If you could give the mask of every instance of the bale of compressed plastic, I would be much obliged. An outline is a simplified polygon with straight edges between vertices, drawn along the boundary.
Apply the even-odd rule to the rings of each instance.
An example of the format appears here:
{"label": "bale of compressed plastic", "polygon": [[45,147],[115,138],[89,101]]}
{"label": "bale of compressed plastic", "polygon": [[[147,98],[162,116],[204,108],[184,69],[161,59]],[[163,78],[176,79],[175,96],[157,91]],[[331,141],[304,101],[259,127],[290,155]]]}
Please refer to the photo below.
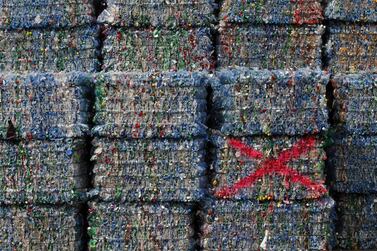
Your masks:
{"label": "bale of compressed plastic", "polygon": [[321,68],[321,59],[322,35],[324,31],[324,26],[275,26],[271,25],[235,26],[231,26],[220,28],[219,39],[217,43],[218,59],[218,66],[222,67],[237,66],[254,67],[266,69],[295,69],[307,67],[314,68]]}
{"label": "bale of compressed plastic", "polygon": [[176,138],[202,136],[206,134],[205,122],[207,118],[206,109],[207,104],[206,100],[207,94],[206,88],[210,79],[205,74],[185,72],[181,72],[163,73],[158,72],[140,73],[109,73],[97,75],[95,82],[96,90],[96,114],[94,118],[95,126],[92,131],[96,136],[128,138]]}
{"label": "bale of compressed plastic", "polygon": [[20,30],[4,30],[0,31],[0,72],[12,72],[47,71],[57,72],[66,71],[64,72],[72,71],[93,72],[97,70],[99,64],[97,59],[99,42],[97,41],[98,33],[97,27],[83,27],[64,29],[42,29]]}
{"label": "bale of compressed plastic", "polygon": [[377,22],[377,2],[372,0],[328,0],[327,6],[325,10],[325,14],[326,18],[333,20],[339,21],[354,22]]}
{"label": "bale of compressed plastic", "polygon": [[369,195],[351,194],[340,194],[336,200],[337,208],[337,214],[336,235],[338,248],[342,250],[377,250],[377,196],[374,194]]}
{"label": "bale of compressed plastic", "polygon": [[248,250],[252,251],[267,250],[328,250],[334,244],[332,236],[333,228],[332,222],[334,202],[331,198],[327,197],[319,200],[304,202],[293,202],[289,203],[275,202],[234,201],[222,200],[215,201],[205,207],[202,212],[204,223],[202,226],[201,241],[202,250],[208,251],[211,250]]}
{"label": "bale of compressed plastic", "polygon": [[107,0],[107,7],[98,18],[98,21],[115,26],[136,27],[164,27],[173,28],[178,26],[183,27],[199,27],[208,26],[215,22],[216,20],[214,12],[216,5],[214,0],[194,1],[190,0],[172,1],[158,0]]}
{"label": "bale of compressed plastic", "polygon": [[333,106],[334,114],[334,120],[339,127],[351,133],[358,134],[368,134],[368,135],[377,133],[377,74],[360,73],[358,74],[339,74],[334,76],[332,81],[334,97],[334,102]]}
{"label": "bale of compressed plastic", "polygon": [[99,195],[100,199],[107,201],[133,202],[140,201],[196,201],[201,199],[205,193],[206,184],[205,141],[200,139],[192,140],[154,140],[150,139],[128,140],[97,139],[93,142],[95,149],[92,159],[96,161],[93,171],[94,175],[94,189],[93,193]]}
{"label": "bale of compressed plastic", "polygon": [[0,203],[10,204],[33,203],[73,203],[85,199],[85,195],[87,191],[88,179],[87,175],[89,163],[87,143],[83,140],[75,139],[61,139],[63,140],[45,141],[9,142],[3,141],[0,142],[0,163],[1,167],[0,174]]}
{"label": "bale of compressed plastic", "polygon": [[89,225],[88,232],[90,237],[89,246],[89,250],[96,250],[100,251],[109,250],[193,250],[194,243],[193,234],[194,236],[193,221],[193,211],[190,206],[178,204],[128,204],[100,203],[92,202],[89,207]]}
{"label": "bale of compressed plastic", "polygon": [[311,134],[326,130],[328,127],[328,115],[326,103],[326,86],[329,80],[329,75],[319,70],[300,69],[294,72],[290,71],[278,70],[271,71],[267,70],[258,70],[246,68],[237,68],[233,69],[225,70],[220,71],[217,75],[220,81],[212,81],[213,85],[213,118],[215,122],[216,129],[219,129],[223,134],[235,136],[245,136],[265,134],[270,135],[298,135]]}
{"label": "bale of compressed plastic", "polygon": [[71,73],[44,73],[14,74],[10,73],[0,74],[0,89],[1,93],[0,110],[0,138],[5,139],[14,139],[18,138],[31,139],[49,139],[69,137],[80,137],[89,134],[89,128],[91,109],[91,104],[90,97],[93,96],[91,88],[92,80],[90,76],[86,74],[77,72]]}
{"label": "bale of compressed plastic", "polygon": [[226,198],[260,200],[272,199],[277,200],[296,200],[318,198],[328,193],[324,185],[325,173],[324,173],[326,154],[322,146],[322,141],[317,137],[306,137],[302,138],[294,137],[248,137],[240,139],[236,138],[226,138],[215,136],[212,139],[213,147],[212,152],[213,156],[210,192],[218,198]]}
{"label": "bale of compressed plastic", "polygon": [[355,24],[339,24],[330,26],[329,33],[329,40],[326,46],[327,47],[326,52],[329,70],[335,73],[357,73],[361,71],[377,72],[377,25],[373,24],[367,24],[363,25]]}
{"label": "bale of compressed plastic", "polygon": [[333,189],[339,192],[354,193],[377,193],[377,161],[376,157],[377,151],[377,136],[371,136],[349,135],[341,133],[333,137],[333,144],[328,149],[328,158],[329,174],[328,178],[330,181]]}
{"label": "bale of compressed plastic", "polygon": [[87,0],[83,1],[77,0],[42,0],[38,1],[24,0],[8,0],[6,1],[0,1],[0,29],[18,29],[41,28],[53,27],[54,28],[64,28],[91,24],[95,22],[95,16],[93,2],[92,0]]}
{"label": "bale of compressed plastic", "polygon": [[177,70],[185,70],[192,71],[213,69],[214,65],[213,54],[214,50],[211,39],[210,28],[166,30],[168,29],[147,29],[143,30],[123,29],[113,29],[109,28],[106,32],[106,37],[102,52],[104,59],[102,68],[106,71],[143,71],[158,70],[162,71]]}
{"label": "bale of compressed plastic", "polygon": [[23,207],[11,206],[0,207],[0,250],[60,250],[65,251],[80,250],[84,247],[83,236],[84,238],[83,223],[83,216],[79,213],[79,208],[66,206],[39,206],[32,205]]}
{"label": "bale of compressed plastic", "polygon": [[323,12],[321,4],[321,1],[317,0],[293,1],[271,0],[255,1],[257,0],[224,0],[220,10],[220,22],[229,23],[254,23],[261,24],[259,23],[272,24],[293,24],[297,25],[308,24],[318,24],[322,22],[323,18]]}

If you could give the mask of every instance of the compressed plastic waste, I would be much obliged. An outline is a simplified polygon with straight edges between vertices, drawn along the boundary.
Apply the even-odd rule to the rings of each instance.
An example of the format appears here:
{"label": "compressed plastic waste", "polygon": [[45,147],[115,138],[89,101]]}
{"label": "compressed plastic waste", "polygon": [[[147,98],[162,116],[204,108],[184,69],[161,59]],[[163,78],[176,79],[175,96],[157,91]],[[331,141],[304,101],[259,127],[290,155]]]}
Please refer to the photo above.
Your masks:
{"label": "compressed plastic waste", "polygon": [[123,202],[136,201],[177,201],[181,202],[192,201],[196,201],[202,198],[205,193],[206,183],[205,144],[204,140],[150,140],[146,139],[134,140],[122,140],[100,139],[96,138],[93,142],[95,149],[92,159],[96,161],[93,171],[94,175],[94,188],[97,192],[100,198],[105,201],[119,201]]}
{"label": "compressed plastic waste", "polygon": [[252,23],[283,24],[294,24],[298,25],[305,24],[318,24],[322,22],[323,18],[323,12],[320,0],[313,0],[298,1],[294,0],[292,1],[280,0],[225,0],[222,4],[220,12],[220,20],[225,23]]}
{"label": "compressed plastic waste", "polygon": [[211,39],[210,29],[208,28],[170,30],[164,29],[149,29],[141,30],[109,28],[106,32],[106,37],[102,51],[104,59],[103,68],[106,71],[143,71],[158,70],[162,71],[177,70],[186,70],[190,71],[205,70],[209,70],[214,68],[213,54],[214,50]]}
{"label": "compressed plastic waste", "polygon": [[2,0],[0,3],[0,29],[19,29],[42,28],[64,28],[85,25],[91,24],[95,22],[95,16],[93,4],[94,0],[39,0],[35,1],[31,0]]}
{"label": "compressed plastic waste", "polygon": [[0,203],[12,204],[29,203],[45,203],[49,204],[56,203],[73,203],[85,199],[85,195],[87,191],[88,179],[88,170],[89,162],[87,146],[85,140],[75,139],[61,139],[63,140],[45,141],[11,142],[1,141],[0,146],[1,153],[0,158],[1,171],[0,174]]}
{"label": "compressed plastic waste", "polygon": [[93,72],[97,70],[99,65],[97,57],[98,55],[99,43],[97,39],[99,34],[97,26],[88,27],[87,26],[67,29],[42,29],[20,30],[4,30],[0,31],[0,72],[27,72],[31,71],[54,72],[68,72],[72,71]]}
{"label": "compressed plastic waste", "polygon": [[326,100],[326,86],[329,80],[329,75],[319,70],[299,69],[298,71],[278,70],[273,71],[265,70],[257,70],[246,68],[234,68],[236,69],[222,70],[217,74],[219,81],[212,81],[213,93],[213,111],[212,111],[215,127],[225,134],[235,136],[245,136],[266,134],[269,135],[296,135],[311,134],[325,131],[328,127],[328,116]]}
{"label": "compressed plastic waste", "polygon": [[183,27],[196,27],[209,26],[216,21],[214,13],[216,5],[214,0],[202,0],[198,1],[188,0],[173,1],[157,0],[107,0],[107,7],[98,18],[98,21],[116,26],[137,27],[163,27],[174,28],[178,26]]}
{"label": "compressed plastic waste", "polygon": [[95,126],[93,130],[94,135],[99,136],[129,138],[181,138],[199,136],[204,136],[206,132],[205,124],[207,119],[207,104],[206,100],[207,94],[206,88],[210,80],[205,74],[185,72],[181,72],[163,73],[158,72],[140,73],[109,73],[97,75],[95,83],[96,89],[96,114],[94,120]]}
{"label": "compressed plastic waste", "polygon": [[345,250],[373,250],[377,249],[377,198],[376,194],[365,195],[351,194],[339,194],[337,200],[337,227],[336,231],[337,243],[338,248]]}
{"label": "compressed plastic waste", "polygon": [[190,207],[185,205],[163,204],[153,204],[153,205],[102,203],[94,202],[90,203],[89,214],[89,225],[88,232],[91,239],[89,245],[89,250],[182,250],[193,250],[194,242],[193,238],[194,230],[191,225],[194,212]]}
{"label": "compressed plastic waste", "polygon": [[60,250],[64,251],[79,250],[84,247],[83,238],[84,234],[83,227],[83,217],[79,212],[79,208],[64,206],[42,206],[29,205],[21,207],[13,206],[0,207],[0,224],[1,228],[0,235],[0,250]]}
{"label": "compressed plastic waste", "polygon": [[0,74],[0,138],[5,139],[16,139],[21,138],[30,140],[33,139],[50,139],[70,137],[80,137],[89,134],[89,125],[91,113],[91,104],[90,97],[93,96],[91,88],[92,80],[91,76],[85,73],[73,72],[71,73],[44,73],[14,74],[10,73]]}
{"label": "compressed plastic waste", "polygon": [[[326,154],[321,146],[322,140],[312,137],[305,138],[289,137],[251,137],[243,138],[239,140],[235,138],[224,138],[216,136],[212,140],[214,147],[213,151],[214,159],[211,166],[213,173],[211,184],[211,191],[213,195],[222,198],[261,200],[269,199],[280,200],[297,200],[309,198],[317,198],[326,193],[323,185],[325,177],[324,172]],[[304,181],[309,179],[311,183]]]}
{"label": "compressed plastic waste", "polygon": [[230,201],[224,200],[214,201],[208,204],[202,212],[204,223],[202,227],[202,232],[201,245],[204,250],[280,250],[325,250],[330,248],[334,245],[332,237],[333,228],[332,222],[334,207],[334,202],[331,198],[327,197],[319,200],[304,202],[292,202],[288,203],[276,202]]}
{"label": "compressed plastic waste", "polygon": [[361,73],[359,74],[339,74],[334,76],[332,81],[334,97],[334,103],[333,107],[334,113],[334,120],[338,126],[350,133],[357,134],[364,134],[369,135],[377,133],[377,111],[376,107],[377,93],[377,74]]}
{"label": "compressed plastic waste", "polygon": [[224,67],[235,66],[256,67],[266,69],[295,69],[308,67],[313,68],[320,68],[322,63],[321,60],[322,35],[324,31],[324,26],[287,26],[259,25],[237,26],[231,25],[220,29],[219,41],[217,42],[218,60],[218,67]]}
{"label": "compressed plastic waste", "polygon": [[377,2],[373,0],[329,0],[326,7],[325,14],[328,19],[340,21],[355,22],[377,22]]}
{"label": "compressed plastic waste", "polygon": [[329,40],[326,46],[328,66],[329,70],[335,73],[359,73],[360,71],[377,72],[377,25],[373,24],[367,24],[363,25],[355,24],[339,24],[330,26],[329,31]]}

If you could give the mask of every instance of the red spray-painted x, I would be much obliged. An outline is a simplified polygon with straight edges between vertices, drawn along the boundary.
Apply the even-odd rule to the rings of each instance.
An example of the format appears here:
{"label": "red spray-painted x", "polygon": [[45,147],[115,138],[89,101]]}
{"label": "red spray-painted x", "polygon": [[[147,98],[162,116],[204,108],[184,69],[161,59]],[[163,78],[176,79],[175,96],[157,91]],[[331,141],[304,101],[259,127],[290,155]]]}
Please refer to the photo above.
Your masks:
{"label": "red spray-painted x", "polygon": [[[312,181],[309,177],[301,175],[300,173],[295,170],[288,167],[287,162],[297,159],[304,154],[307,153],[315,147],[316,141],[315,137],[309,137],[304,139],[299,140],[291,149],[282,151],[276,159],[270,158],[262,162],[259,169],[253,173],[237,182],[231,186],[226,186],[219,190],[216,194],[217,197],[229,197],[236,194],[241,189],[251,187],[259,179],[266,175],[270,175],[277,174],[289,178],[290,182],[294,183],[298,183],[306,187],[312,191],[316,197],[318,197],[327,192],[326,188],[321,184]],[[265,156],[260,152],[246,145],[242,141],[231,139],[228,142],[231,147],[240,151],[241,154],[252,159],[261,159]]]}

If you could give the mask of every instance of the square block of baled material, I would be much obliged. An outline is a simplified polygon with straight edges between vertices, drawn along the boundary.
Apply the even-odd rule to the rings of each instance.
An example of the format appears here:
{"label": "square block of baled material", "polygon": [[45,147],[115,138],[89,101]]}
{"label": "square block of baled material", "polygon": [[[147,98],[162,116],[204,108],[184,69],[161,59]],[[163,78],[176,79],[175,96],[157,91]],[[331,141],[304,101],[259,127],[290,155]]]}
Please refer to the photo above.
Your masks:
{"label": "square block of baled material", "polygon": [[164,250],[168,251],[179,250],[185,251],[193,250],[194,242],[193,238],[194,230],[192,226],[194,213],[190,206],[169,204],[125,204],[103,203],[90,203],[89,210],[89,225],[88,232],[90,237],[89,248],[91,250],[103,251],[112,250]]}
{"label": "square block of baled material", "polygon": [[213,202],[206,207],[203,212],[204,223],[202,227],[202,235],[201,242],[202,250],[209,251],[225,250],[240,251],[248,250],[250,251],[269,250],[273,251],[290,250],[328,250],[333,244],[332,234],[333,230],[332,221],[334,209],[334,201],[327,197],[322,199],[306,202],[293,202],[289,204],[285,204],[280,202],[269,202],[233,201],[221,200]]}
{"label": "square block of baled material", "polygon": [[318,24],[322,22],[323,18],[323,12],[320,0],[291,1],[289,0],[225,0],[222,4],[220,12],[220,21],[226,23],[252,23],[287,24],[293,24],[297,25],[306,24]]}
{"label": "square block of baled material", "polygon": [[340,192],[355,193],[377,193],[377,136],[367,136],[345,135],[343,133],[333,137],[333,144],[328,148],[329,166],[329,176],[333,189]]}
{"label": "square block of baled material", "polygon": [[377,1],[373,0],[329,0],[325,12],[326,18],[333,20],[341,21],[354,22],[371,22],[369,23],[377,22]]}
{"label": "square block of baled material", "polygon": [[377,74],[373,74],[361,73],[362,74],[335,75],[332,81],[332,84],[334,88],[334,120],[339,126],[349,132],[356,134],[373,134],[377,133]]}
{"label": "square block of baled material", "polygon": [[214,49],[212,44],[210,30],[209,28],[200,28],[198,29],[179,29],[175,30],[159,29],[140,30],[124,29],[111,29],[107,30],[102,52],[104,59],[103,69],[106,71],[142,71],[159,70],[163,71],[174,70],[186,70],[190,71],[214,69],[213,53]]}
{"label": "square block of baled material", "polygon": [[311,137],[298,138],[296,137],[275,137],[271,138],[261,137],[249,137],[245,139],[213,137],[214,148],[212,149],[214,157],[212,165],[212,171],[211,190],[212,194],[218,198],[222,198],[260,200],[268,199],[281,200],[296,200],[317,198],[328,193],[323,184],[325,179],[324,172],[326,154],[322,147],[322,142],[319,138]]}
{"label": "square block of baled material", "polygon": [[74,73],[41,73],[19,74],[0,74],[0,138],[5,139],[13,139],[17,138],[32,139],[51,139],[69,137],[79,137],[84,136],[89,133],[89,126],[91,109],[91,104],[90,97],[93,96],[91,88],[92,80],[90,76],[86,74],[76,72]]}
{"label": "square block of baled material", "polygon": [[329,40],[326,46],[327,50],[326,54],[328,59],[328,69],[335,73],[357,73],[361,71],[377,72],[377,25],[373,24],[365,25],[349,24],[347,25],[336,25],[330,26],[330,31]]}
{"label": "square block of baled material", "polygon": [[220,29],[219,41],[217,42],[218,60],[218,66],[222,67],[237,66],[254,67],[266,69],[295,69],[307,67],[314,68],[321,68],[321,57],[322,35],[324,31],[324,26],[307,26],[305,27],[287,26],[257,25],[255,26],[234,26],[224,27]]}
{"label": "square block of baled material", "polygon": [[326,130],[328,127],[328,115],[326,103],[326,86],[329,80],[329,75],[321,71],[316,70],[301,69],[295,72],[279,70],[272,71],[264,70],[255,70],[244,68],[236,68],[218,72],[219,82],[212,81],[213,85],[213,115],[216,127],[223,133],[227,135],[240,136],[245,136],[265,134],[270,135],[296,135],[311,134]]}
{"label": "square block of baled material", "polygon": [[97,27],[77,27],[79,28],[61,29],[56,30],[52,29],[13,30],[13,31],[6,30],[0,31],[0,72],[19,72],[38,71],[59,72],[63,71],[67,72],[72,71],[92,72],[97,70],[98,66],[97,51],[99,44],[97,40],[98,34]]}
{"label": "square block of baled material", "polygon": [[95,152],[92,159],[96,161],[93,172],[95,176],[94,179],[94,186],[102,200],[110,201],[196,201],[203,197],[205,192],[206,180],[205,174],[206,170],[205,155],[205,144],[204,140],[133,140],[129,141],[121,140],[114,141],[109,139],[94,139]]}
{"label": "square block of baled material", "polygon": [[205,125],[207,117],[207,104],[206,100],[207,94],[206,88],[210,80],[206,75],[200,73],[180,72],[170,73],[110,73],[97,75],[96,80],[96,114],[94,120],[95,125],[93,132],[96,136],[130,138],[176,138],[200,136],[204,136],[206,133]]}
{"label": "square block of baled material", "polygon": [[91,0],[45,0],[41,1],[19,0],[0,1],[0,29],[18,29],[41,28],[57,28],[79,26],[94,23],[95,19],[94,6]]}
{"label": "square block of baled material", "polygon": [[83,247],[83,218],[78,208],[65,206],[24,206],[20,207],[12,206],[7,207],[2,206],[0,209],[0,249],[5,251],[20,250],[31,250],[35,251],[56,250],[68,251],[79,250]]}
{"label": "square block of baled material", "polygon": [[340,194],[336,200],[337,208],[337,225],[336,229],[337,247],[343,250],[377,250],[377,195]]}
{"label": "square block of baled material", "polygon": [[9,142],[1,141],[0,144],[0,202],[8,204],[27,203],[46,203],[75,202],[85,198],[86,188],[88,183],[87,179],[89,160],[86,142],[83,140],[75,140],[35,141],[13,143]]}
{"label": "square block of baled material", "polygon": [[107,0],[107,7],[101,14],[98,19],[101,22],[107,23],[115,26],[138,27],[163,27],[174,28],[178,26],[183,27],[201,27],[210,25],[216,21],[215,14],[214,14],[216,5],[214,0],[201,0],[197,1],[187,0],[174,1],[158,0]]}

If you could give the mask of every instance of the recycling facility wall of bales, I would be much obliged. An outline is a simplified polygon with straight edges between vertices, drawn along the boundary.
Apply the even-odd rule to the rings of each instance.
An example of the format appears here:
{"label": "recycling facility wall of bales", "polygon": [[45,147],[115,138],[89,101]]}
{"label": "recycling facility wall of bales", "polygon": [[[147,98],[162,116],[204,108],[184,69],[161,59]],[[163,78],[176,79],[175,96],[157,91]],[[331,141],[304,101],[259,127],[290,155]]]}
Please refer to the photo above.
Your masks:
{"label": "recycling facility wall of bales", "polygon": [[0,0],[0,250],[9,251],[212,251],[377,250],[377,0]]}

